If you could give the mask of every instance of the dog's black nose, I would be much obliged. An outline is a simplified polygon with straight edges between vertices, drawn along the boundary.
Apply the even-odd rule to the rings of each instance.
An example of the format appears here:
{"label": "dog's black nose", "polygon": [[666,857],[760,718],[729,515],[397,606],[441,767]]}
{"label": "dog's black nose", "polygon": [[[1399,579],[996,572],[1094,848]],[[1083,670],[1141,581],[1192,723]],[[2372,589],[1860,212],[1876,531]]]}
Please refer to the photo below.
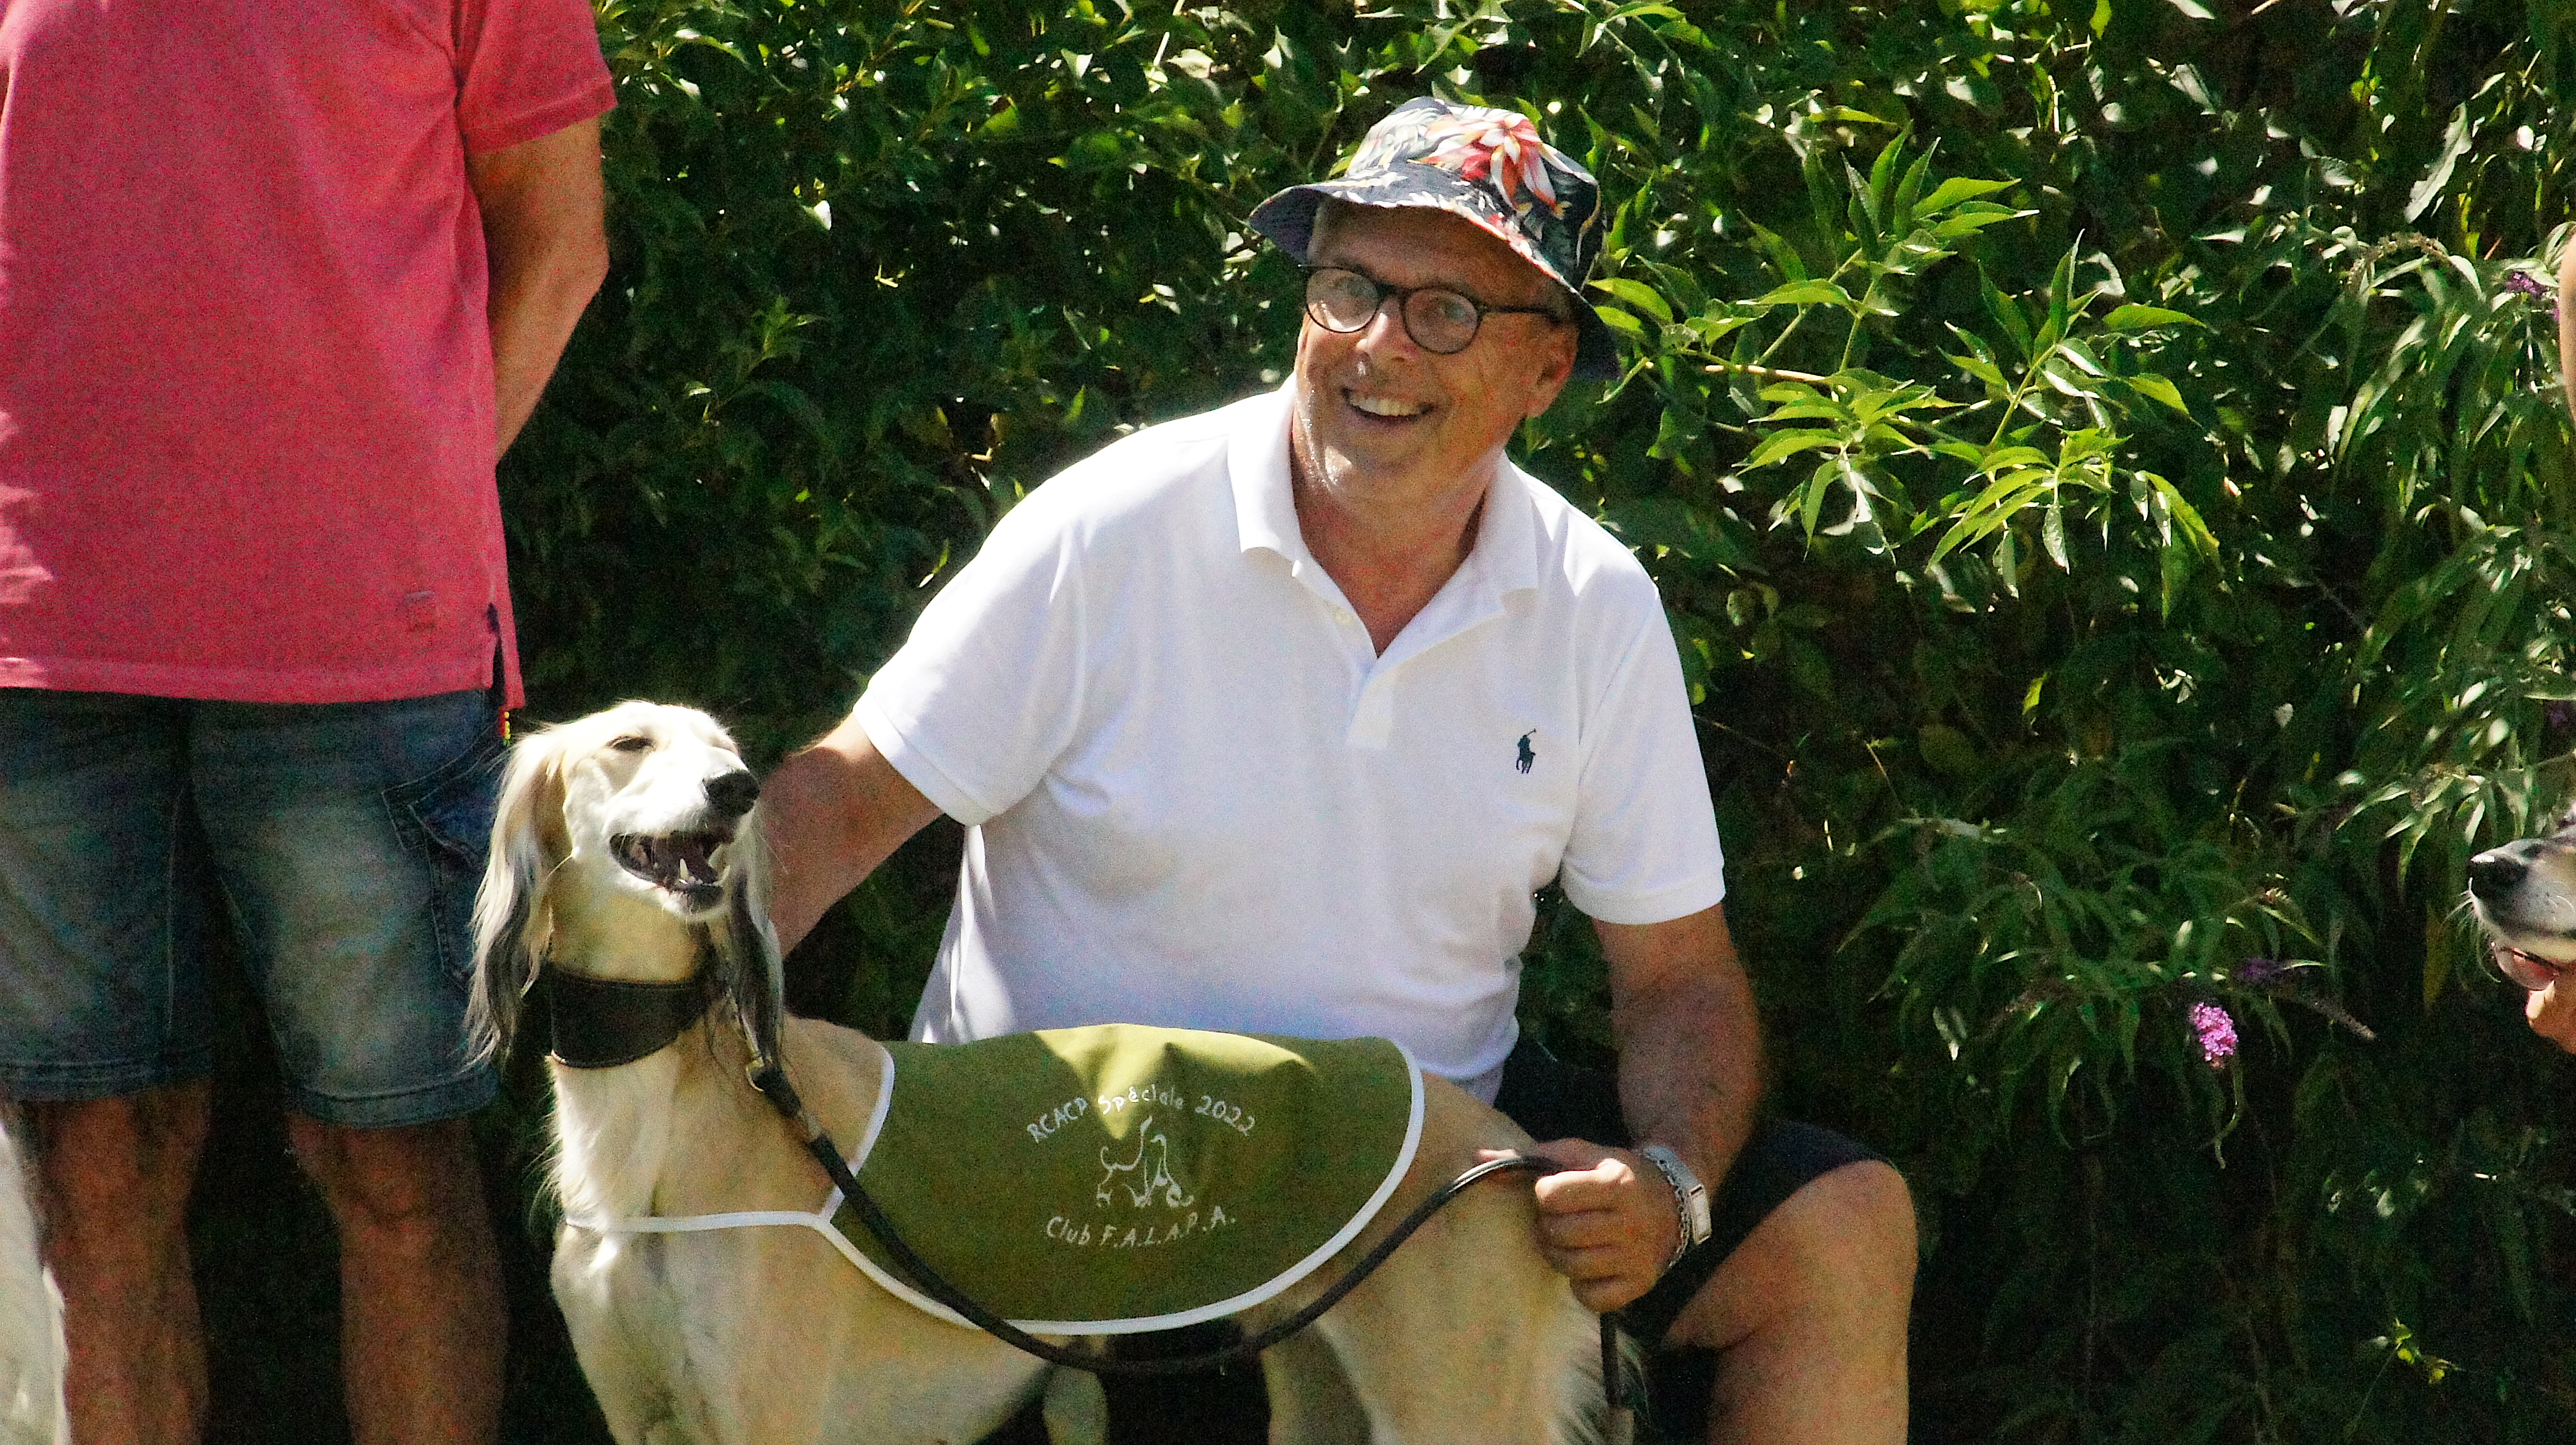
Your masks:
{"label": "dog's black nose", "polygon": [[711,807],[727,818],[738,818],[748,812],[758,797],[759,786],[753,774],[745,769],[710,779],[704,786]]}
{"label": "dog's black nose", "polygon": [[2492,901],[2513,890],[2527,874],[2528,867],[2525,861],[2509,856],[2506,849],[2496,849],[2471,858],[2467,868],[2470,892],[2479,899]]}

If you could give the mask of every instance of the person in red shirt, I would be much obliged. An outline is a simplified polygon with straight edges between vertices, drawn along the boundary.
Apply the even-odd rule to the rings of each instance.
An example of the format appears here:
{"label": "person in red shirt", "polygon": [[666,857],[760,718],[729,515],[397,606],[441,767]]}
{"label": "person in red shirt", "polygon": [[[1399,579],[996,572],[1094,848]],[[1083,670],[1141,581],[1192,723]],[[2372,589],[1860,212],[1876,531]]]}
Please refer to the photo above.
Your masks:
{"label": "person in red shirt", "polygon": [[26,1107],[51,1264],[65,1293],[71,1420],[82,1445],[193,1440],[204,1430],[207,1388],[184,1211],[207,1120],[210,1024],[198,942],[210,927],[233,926],[278,1046],[293,1146],[340,1232],[345,1377],[355,1439],[488,1441],[496,1435],[505,1323],[494,1248],[464,1120],[496,1087],[462,1045],[467,919],[488,828],[502,712],[519,694],[493,462],[526,419],[606,265],[597,124],[615,97],[585,0],[353,0],[313,7],[254,0],[9,0],[0,7],[0,1095]]}

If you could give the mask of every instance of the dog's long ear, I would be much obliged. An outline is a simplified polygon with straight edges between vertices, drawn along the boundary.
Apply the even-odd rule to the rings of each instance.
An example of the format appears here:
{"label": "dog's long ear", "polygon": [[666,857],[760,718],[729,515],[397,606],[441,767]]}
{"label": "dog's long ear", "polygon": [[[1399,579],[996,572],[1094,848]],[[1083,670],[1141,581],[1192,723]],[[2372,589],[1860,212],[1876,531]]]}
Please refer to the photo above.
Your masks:
{"label": "dog's long ear", "polygon": [[552,921],[545,894],[553,872],[570,848],[562,820],[564,801],[561,760],[568,735],[555,728],[524,735],[514,746],[501,790],[485,874],[472,915],[476,944],[474,978],[467,1019],[470,1053],[478,1062],[492,1059],[508,1048],[522,1002],[550,943]]}
{"label": "dog's long ear", "polygon": [[732,863],[726,914],[710,931],[727,997],[736,1011],[757,1065],[775,1064],[779,1056],[784,1012],[783,960],[769,914],[770,859],[756,809],[741,820],[731,848]]}

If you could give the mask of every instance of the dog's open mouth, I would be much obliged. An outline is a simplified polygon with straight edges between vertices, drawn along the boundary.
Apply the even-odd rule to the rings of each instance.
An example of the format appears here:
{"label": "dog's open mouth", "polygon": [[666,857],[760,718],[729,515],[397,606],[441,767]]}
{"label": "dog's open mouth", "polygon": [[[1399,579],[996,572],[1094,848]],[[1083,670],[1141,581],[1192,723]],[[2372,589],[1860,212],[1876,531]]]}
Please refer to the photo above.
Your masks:
{"label": "dog's open mouth", "polygon": [[611,854],[625,871],[700,906],[710,906],[721,897],[721,873],[713,854],[733,840],[730,832],[701,832],[660,835],[619,834],[610,839]]}
{"label": "dog's open mouth", "polygon": [[2491,940],[2491,951],[2499,969],[2516,985],[2526,990],[2535,991],[2548,987],[2565,973],[2569,965],[2555,962]]}

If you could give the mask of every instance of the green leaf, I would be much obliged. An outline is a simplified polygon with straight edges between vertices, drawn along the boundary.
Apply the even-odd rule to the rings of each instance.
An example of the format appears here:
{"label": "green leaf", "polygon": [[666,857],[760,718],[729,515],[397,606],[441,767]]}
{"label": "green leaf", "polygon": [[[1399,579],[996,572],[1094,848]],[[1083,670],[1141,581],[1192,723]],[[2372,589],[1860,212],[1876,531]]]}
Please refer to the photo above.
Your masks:
{"label": "green leaf", "polygon": [[1967,777],[1978,771],[1981,765],[1979,753],[1966,734],[1945,724],[1931,723],[1920,728],[1917,733],[1918,747],[1926,764],[1935,771],[1953,777]]}
{"label": "green leaf", "polygon": [[1591,283],[1595,288],[1605,291],[1623,303],[1649,315],[1662,324],[1673,321],[1672,308],[1656,290],[1635,280],[1623,277],[1598,278]]}
{"label": "green leaf", "polygon": [[2127,332],[2177,324],[2202,325],[2197,319],[2178,311],[2132,303],[2119,306],[2102,318],[2101,325],[2108,330]]}
{"label": "green leaf", "polygon": [[[1976,200],[2011,187],[2016,182],[1958,177],[1954,177],[1944,181],[1917,205],[1916,215],[1926,218],[1939,215],[1964,201]],[[1996,207],[1997,219],[2014,213],[2000,207]]]}
{"label": "green leaf", "polygon": [[2003,293],[1980,266],[1979,271],[1980,291],[1988,312],[2005,330],[2016,346],[2018,355],[2027,360],[2034,352],[2034,338],[2027,320],[2017,300]]}
{"label": "green leaf", "polygon": [[1814,427],[1772,433],[1749,457],[1743,466],[1749,470],[1769,465],[1783,458],[1808,450],[1839,445],[1842,438],[1832,432]]}
{"label": "green leaf", "polygon": [[1857,310],[1857,302],[1844,288],[1830,280],[1812,279],[1794,282],[1778,287],[1757,299],[1756,305],[1793,305],[1830,304],[1847,309]]}
{"label": "green leaf", "polygon": [[2162,403],[2176,412],[2188,416],[2189,410],[2175,384],[2165,377],[2150,373],[2143,373],[2124,378],[2132,388]]}
{"label": "green leaf", "polygon": [[1645,324],[1633,314],[1615,307],[1596,307],[1596,313],[1605,324],[1613,329],[1641,339],[1647,335]]}

